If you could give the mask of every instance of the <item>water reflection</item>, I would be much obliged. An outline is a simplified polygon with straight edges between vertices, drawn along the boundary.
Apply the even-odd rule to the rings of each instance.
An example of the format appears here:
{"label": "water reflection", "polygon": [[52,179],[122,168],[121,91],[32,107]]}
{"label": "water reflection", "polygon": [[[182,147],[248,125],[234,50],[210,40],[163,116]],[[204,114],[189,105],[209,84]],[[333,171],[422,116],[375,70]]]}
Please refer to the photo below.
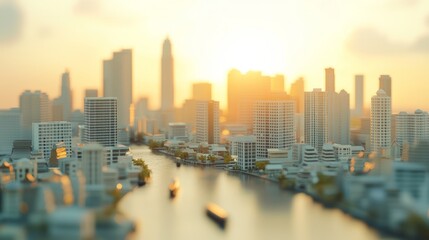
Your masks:
{"label": "water reflection", "polygon": [[[326,209],[304,194],[294,194],[280,190],[274,183],[248,176],[228,173],[220,170],[209,168],[202,169],[197,167],[183,165],[179,168],[170,160],[164,156],[151,153],[147,147],[133,147],[133,153],[136,158],[142,158],[146,161],[153,172],[153,181],[142,188],[137,189],[124,198],[120,207],[125,214],[138,221],[137,239],[297,239],[301,240],[312,239],[383,239],[377,231],[335,209]],[[213,202],[218,204],[228,211],[229,217],[225,230],[221,229],[205,215],[205,207],[208,202]],[[169,198],[168,185],[174,177],[180,181],[181,188],[174,201]]]}

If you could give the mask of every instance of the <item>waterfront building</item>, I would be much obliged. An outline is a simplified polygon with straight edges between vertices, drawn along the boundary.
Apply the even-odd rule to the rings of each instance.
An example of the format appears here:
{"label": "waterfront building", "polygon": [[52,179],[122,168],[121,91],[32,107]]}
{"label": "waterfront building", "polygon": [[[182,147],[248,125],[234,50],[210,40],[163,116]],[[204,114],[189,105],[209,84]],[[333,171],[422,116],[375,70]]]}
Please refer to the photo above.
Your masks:
{"label": "waterfront building", "polygon": [[371,116],[370,120],[371,126],[370,128],[371,150],[382,156],[386,156],[390,155],[391,137],[391,99],[386,93],[383,89],[378,90],[376,95],[371,98]]}
{"label": "waterfront building", "polygon": [[219,101],[196,101],[196,139],[197,143],[202,143],[204,142],[210,144],[216,144],[220,143],[220,133],[219,120],[220,116],[219,109]]}
{"label": "waterfront building", "polygon": [[286,101],[280,100],[266,100],[262,101],[256,101],[254,105],[253,133],[257,139],[257,158],[267,158],[267,149],[278,148],[290,148],[294,142],[295,144],[295,126],[294,122],[295,102],[291,100]]}
{"label": "waterfront building", "polygon": [[231,150],[233,155],[237,156],[237,163],[241,170],[245,170],[254,169],[255,165],[254,166],[256,159],[256,141],[257,141],[255,136],[251,136],[247,135],[249,136],[240,136],[232,137],[230,140]]}
{"label": "waterfront building", "polygon": [[66,156],[71,157],[72,153],[72,126],[70,122],[61,121],[59,122],[53,122],[33,123],[32,145],[34,151],[38,151],[42,152],[45,160],[49,160],[54,145],[59,143],[63,143],[66,151]]}
{"label": "waterfront building", "polygon": [[187,132],[188,132],[187,128],[187,124],[185,123],[175,122],[177,123],[169,123],[168,139],[173,139],[182,140],[187,138],[188,136]]}

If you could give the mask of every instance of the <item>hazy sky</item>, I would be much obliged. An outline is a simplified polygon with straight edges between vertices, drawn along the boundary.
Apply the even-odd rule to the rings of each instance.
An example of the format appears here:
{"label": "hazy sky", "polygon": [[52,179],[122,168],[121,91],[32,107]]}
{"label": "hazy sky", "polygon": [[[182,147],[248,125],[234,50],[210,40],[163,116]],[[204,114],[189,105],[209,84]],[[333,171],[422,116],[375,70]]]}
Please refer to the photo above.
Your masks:
{"label": "hazy sky", "polygon": [[421,109],[429,110],[429,1],[425,0],[265,0],[125,0],[22,0],[18,1],[0,0],[0,88],[2,92],[0,108],[18,107],[18,96],[25,89],[46,91],[52,99],[59,95],[61,74],[67,67],[71,75],[71,83],[77,107],[81,107],[84,88],[102,88],[102,60],[111,57],[112,52],[125,48],[133,48],[134,86],[134,99],[144,96],[150,97],[150,105],[155,108],[159,106],[161,45],[167,34],[172,41],[175,60],[176,106],[180,106],[191,93],[191,82],[208,81],[214,84],[214,97],[221,102],[221,106],[226,106],[226,76],[229,69],[235,67],[241,70],[256,69],[268,74],[281,73],[286,75],[287,86],[299,76],[305,76],[307,90],[324,87],[324,67],[334,67],[336,71],[336,91],[343,89],[351,93],[351,107],[354,107],[354,94],[353,79],[355,74],[365,74],[366,104],[376,92],[379,74],[391,74],[393,81],[393,111]]}

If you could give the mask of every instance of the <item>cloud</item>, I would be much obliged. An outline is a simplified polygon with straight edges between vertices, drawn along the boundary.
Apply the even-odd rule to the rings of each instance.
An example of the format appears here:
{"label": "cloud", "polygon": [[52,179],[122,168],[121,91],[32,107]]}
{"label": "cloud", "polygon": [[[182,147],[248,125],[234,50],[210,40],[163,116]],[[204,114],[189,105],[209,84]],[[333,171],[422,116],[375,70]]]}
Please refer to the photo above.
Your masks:
{"label": "cloud", "polygon": [[392,42],[386,35],[372,28],[361,28],[354,31],[350,36],[347,42],[348,48],[353,51],[358,53],[369,54],[392,54],[402,52],[405,48],[400,44]]}
{"label": "cloud", "polygon": [[427,34],[423,36],[416,40],[417,41],[413,44],[412,49],[413,50],[417,51],[419,53],[429,53],[429,34]]}
{"label": "cloud", "polygon": [[20,37],[22,31],[23,21],[23,15],[20,7],[16,1],[7,0],[5,1],[0,1],[0,43],[10,42],[15,41]]}
{"label": "cloud", "polygon": [[109,4],[100,0],[78,0],[74,6],[74,12],[76,15],[88,17],[106,24],[113,25],[128,25],[132,24],[136,22],[136,18],[133,14],[134,12],[124,8],[122,0],[110,1]]}

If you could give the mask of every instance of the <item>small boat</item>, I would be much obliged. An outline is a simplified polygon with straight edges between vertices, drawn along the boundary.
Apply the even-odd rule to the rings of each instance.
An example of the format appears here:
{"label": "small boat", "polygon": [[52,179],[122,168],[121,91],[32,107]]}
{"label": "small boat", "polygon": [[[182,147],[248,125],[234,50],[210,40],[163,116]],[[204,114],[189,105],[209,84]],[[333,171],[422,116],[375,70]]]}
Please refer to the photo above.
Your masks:
{"label": "small boat", "polygon": [[139,179],[137,183],[139,187],[144,186],[146,183],[147,182],[143,179]]}
{"label": "small boat", "polygon": [[181,159],[178,157],[176,157],[176,167],[180,167],[181,165]]}
{"label": "small boat", "polygon": [[176,195],[180,187],[180,184],[178,180],[174,180],[169,184],[168,189],[169,187],[170,198],[174,198]]}
{"label": "small boat", "polygon": [[225,227],[228,215],[226,211],[222,208],[216,204],[212,203],[209,203],[206,207],[206,214],[213,220],[222,228],[224,228]]}

